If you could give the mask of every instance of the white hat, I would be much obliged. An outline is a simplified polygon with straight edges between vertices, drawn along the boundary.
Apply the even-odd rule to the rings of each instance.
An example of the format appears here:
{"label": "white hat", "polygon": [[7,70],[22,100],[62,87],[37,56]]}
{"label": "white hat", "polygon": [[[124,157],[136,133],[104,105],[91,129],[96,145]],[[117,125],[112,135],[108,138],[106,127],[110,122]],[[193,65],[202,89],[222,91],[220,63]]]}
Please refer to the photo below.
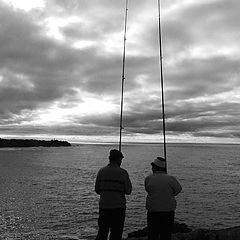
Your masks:
{"label": "white hat", "polygon": [[166,163],[165,159],[161,157],[158,157],[155,159],[154,160],[151,164],[152,166],[153,164],[161,168],[166,168]]}

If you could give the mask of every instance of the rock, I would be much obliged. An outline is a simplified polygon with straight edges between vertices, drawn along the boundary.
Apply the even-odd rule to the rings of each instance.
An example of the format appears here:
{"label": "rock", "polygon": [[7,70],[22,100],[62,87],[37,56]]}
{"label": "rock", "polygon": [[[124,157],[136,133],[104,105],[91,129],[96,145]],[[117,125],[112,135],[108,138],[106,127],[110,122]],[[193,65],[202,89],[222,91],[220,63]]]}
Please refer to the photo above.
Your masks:
{"label": "rock", "polygon": [[238,227],[235,227],[219,230],[216,231],[218,237],[217,240],[240,240],[240,226],[236,226]]}
{"label": "rock", "polygon": [[187,233],[192,231],[192,229],[191,229],[184,223],[182,223],[174,222],[173,233]]}
{"label": "rock", "polygon": [[138,230],[128,234],[128,239],[131,238],[135,238],[138,237],[136,238],[143,237],[147,236],[147,227],[144,228],[139,230]]}
{"label": "rock", "polygon": [[[182,223],[174,222],[173,233],[187,233],[193,231],[184,223]],[[140,230],[138,230],[128,234],[128,238],[140,237],[144,237],[147,236],[147,227],[144,228]]]}
{"label": "rock", "polygon": [[[189,232],[184,232],[186,233],[180,232],[176,233],[172,235],[172,240],[240,240],[240,225],[236,227],[229,228],[218,230],[203,229],[199,229]],[[147,240],[146,234],[145,236],[144,233],[147,233],[147,227],[143,229],[138,231],[136,231],[130,234],[129,235],[127,239],[132,240]],[[185,229],[189,229],[188,227]]]}
{"label": "rock", "polygon": [[206,236],[207,230],[202,229],[198,229],[189,233],[181,233],[173,234],[172,239],[173,240],[211,240]]}

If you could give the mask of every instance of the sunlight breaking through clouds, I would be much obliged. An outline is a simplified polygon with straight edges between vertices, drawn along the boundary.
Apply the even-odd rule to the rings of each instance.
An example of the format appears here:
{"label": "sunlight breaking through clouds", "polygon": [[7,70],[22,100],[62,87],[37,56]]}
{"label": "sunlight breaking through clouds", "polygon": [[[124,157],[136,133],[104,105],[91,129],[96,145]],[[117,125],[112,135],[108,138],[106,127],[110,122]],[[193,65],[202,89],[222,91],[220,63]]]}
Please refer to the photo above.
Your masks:
{"label": "sunlight breaking through clouds", "polygon": [[15,8],[17,8],[25,11],[29,11],[33,9],[39,8],[43,9],[45,5],[45,1],[43,0],[1,0],[4,2]]}
{"label": "sunlight breaking through clouds", "polygon": [[36,126],[41,125],[39,126],[50,125],[67,124],[71,124],[71,121],[75,118],[79,119],[78,122],[81,123],[81,117],[87,116],[90,115],[94,115],[103,114],[116,111],[118,107],[118,106],[113,105],[110,101],[102,100],[98,100],[94,98],[86,97],[85,97],[83,102],[79,103],[77,106],[70,108],[64,108],[59,107],[59,103],[57,102],[52,106],[47,109],[39,109],[37,113],[33,119],[31,121],[32,124]]}
{"label": "sunlight breaking through clouds", "polygon": [[[47,136],[56,135],[80,139],[82,135],[87,139],[116,139],[118,134],[123,44],[124,13],[125,9],[124,2],[108,0],[96,1],[54,1],[0,0],[0,114],[0,127],[2,136],[41,135]],[[188,0],[171,0],[162,3],[163,54],[168,141],[184,141],[239,142],[240,89],[239,72],[239,60],[240,52],[239,41],[240,2],[233,0],[206,0],[202,1]],[[124,122],[126,141],[154,141],[161,130],[161,100],[159,78],[159,54],[157,3],[140,0],[133,0],[129,4],[127,33],[124,104]]]}

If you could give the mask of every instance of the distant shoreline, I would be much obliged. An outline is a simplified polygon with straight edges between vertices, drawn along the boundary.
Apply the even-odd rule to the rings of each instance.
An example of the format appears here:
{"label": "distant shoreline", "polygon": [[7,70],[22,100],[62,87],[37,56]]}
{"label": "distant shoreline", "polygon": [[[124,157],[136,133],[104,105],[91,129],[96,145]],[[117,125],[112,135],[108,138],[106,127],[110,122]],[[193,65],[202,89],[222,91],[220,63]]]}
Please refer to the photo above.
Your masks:
{"label": "distant shoreline", "polygon": [[24,147],[52,147],[71,146],[71,144],[70,143],[66,141],[52,140],[44,140],[26,139],[4,139],[0,138],[0,148],[5,148]]}
{"label": "distant shoreline", "polygon": [[[175,142],[170,142],[166,144],[170,146],[173,145],[187,145],[198,146],[196,145],[203,146],[214,146],[225,145],[223,146],[232,145],[240,145],[239,143],[204,143],[186,142],[181,142],[183,143]],[[120,144],[117,142],[85,142],[81,141],[77,142],[78,141],[72,141],[71,144],[76,145],[110,145],[117,146]],[[163,143],[161,142],[123,142],[122,144],[123,146],[138,145],[163,145]]]}

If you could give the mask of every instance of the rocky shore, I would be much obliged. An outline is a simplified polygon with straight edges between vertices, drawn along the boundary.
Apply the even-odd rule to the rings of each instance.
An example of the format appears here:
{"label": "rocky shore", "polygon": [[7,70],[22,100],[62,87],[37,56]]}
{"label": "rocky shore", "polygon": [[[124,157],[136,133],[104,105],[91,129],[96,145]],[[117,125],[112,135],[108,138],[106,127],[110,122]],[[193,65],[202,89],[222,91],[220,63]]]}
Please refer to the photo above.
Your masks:
{"label": "rocky shore", "polygon": [[[240,226],[217,230],[205,229],[199,229],[193,230],[189,228],[186,224],[175,223],[173,231],[172,240],[240,240]],[[127,240],[147,240],[147,228],[146,228],[133,232],[129,234]]]}

